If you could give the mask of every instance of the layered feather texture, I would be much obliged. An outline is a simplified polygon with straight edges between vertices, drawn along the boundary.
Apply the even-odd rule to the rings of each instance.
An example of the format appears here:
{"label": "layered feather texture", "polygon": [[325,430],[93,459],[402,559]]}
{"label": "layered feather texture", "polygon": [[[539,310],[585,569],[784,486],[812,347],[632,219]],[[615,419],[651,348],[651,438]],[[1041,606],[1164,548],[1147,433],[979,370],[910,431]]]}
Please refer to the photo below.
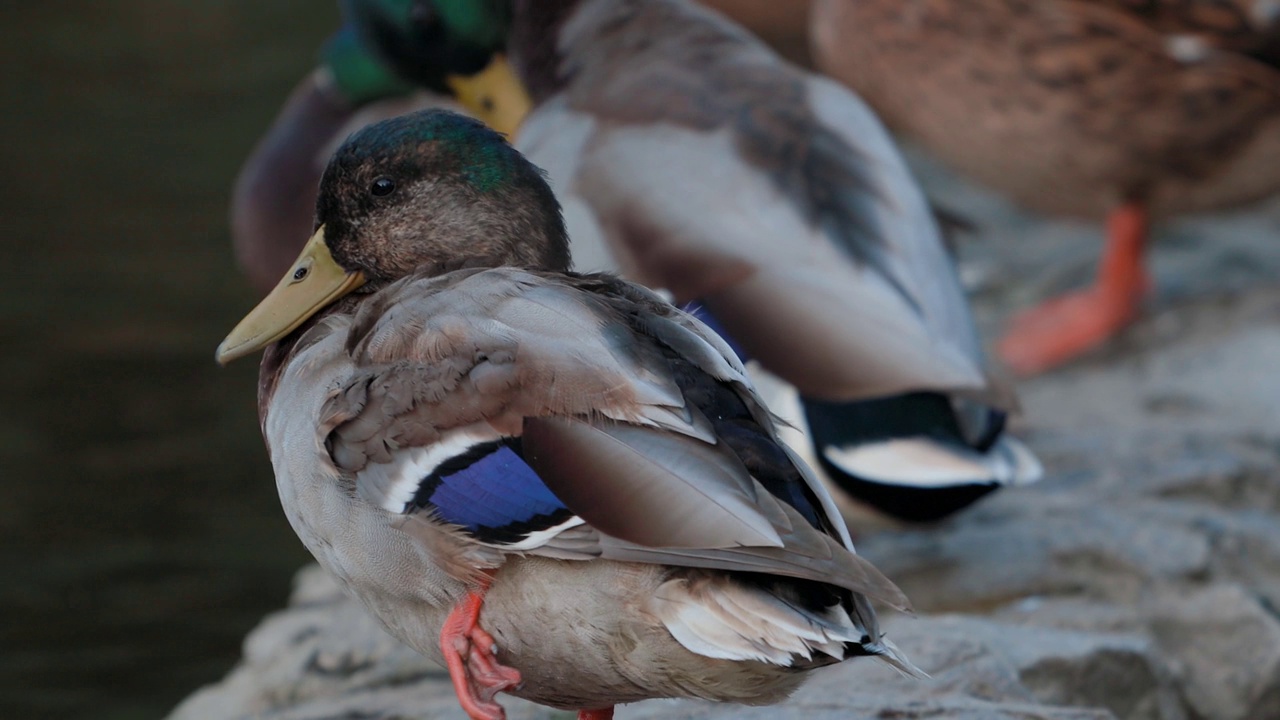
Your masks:
{"label": "layered feather texture", "polygon": [[[536,556],[583,565],[601,561],[655,569],[638,575],[662,591],[645,591],[643,608],[611,606],[617,587],[580,600],[593,613],[642,613],[637,622],[657,622],[685,651],[707,659],[752,660],[781,668],[818,666],[854,655],[875,655],[904,670],[912,667],[881,635],[869,598],[906,609],[902,593],[853,551],[846,529],[827,492],[776,438],[773,422],[731,351],[704,325],[637,286],[606,276],[568,276],[513,269],[488,269],[406,278],[361,301],[352,313],[330,313],[299,337],[267,388],[265,427],[283,490],[295,499],[289,517],[309,546],[379,612],[386,602],[413,587],[407,578],[384,577],[362,548],[348,547],[349,521],[323,508],[336,502],[355,514],[385,517],[378,547],[400,547],[404,537],[431,568],[425,575],[465,584],[477,573]],[[298,417],[310,413],[316,430],[310,442],[295,436]],[[665,685],[643,697],[675,693]],[[320,489],[307,467],[321,468]]]}
{"label": "layered feather texture", "polygon": [[854,88],[896,129],[917,141],[953,167],[1039,212],[1100,219],[1122,201],[1141,200],[1156,218],[1228,208],[1280,192],[1280,5],[1272,0],[958,0],[948,3],[890,0],[818,0],[812,14],[814,57],[823,70]]}
{"label": "layered feather texture", "polygon": [[[932,391],[947,402],[962,456],[986,456],[1000,441],[981,447],[976,439],[1001,434],[1011,395],[988,377],[967,305],[929,206],[875,115],[847,90],[784,63],[759,41],[714,12],[675,0],[586,0],[559,18],[553,37],[531,31],[561,3],[518,5],[511,53],[538,103],[517,137],[517,146],[546,171],[565,207],[577,268],[610,270],[672,293],[678,303],[695,303],[740,353],[789,383],[802,399],[834,404]],[[875,444],[882,457],[893,456],[897,446],[869,436],[854,422],[811,428],[815,454]],[[1041,470],[1029,452],[1017,453],[1018,467],[979,479],[984,491],[971,496],[949,494],[951,512],[1001,484],[1034,480]],[[970,477],[950,475],[951,448],[939,444],[940,463],[925,469],[939,487],[970,483]],[[859,496],[865,465],[845,462],[827,468],[842,486]],[[900,437],[933,444],[926,422],[921,428],[905,428]],[[917,476],[918,458],[904,461],[898,476]],[[803,410],[786,419],[805,427],[809,417]],[[866,500],[897,514],[900,504]],[[895,473],[872,478],[893,486]]]}

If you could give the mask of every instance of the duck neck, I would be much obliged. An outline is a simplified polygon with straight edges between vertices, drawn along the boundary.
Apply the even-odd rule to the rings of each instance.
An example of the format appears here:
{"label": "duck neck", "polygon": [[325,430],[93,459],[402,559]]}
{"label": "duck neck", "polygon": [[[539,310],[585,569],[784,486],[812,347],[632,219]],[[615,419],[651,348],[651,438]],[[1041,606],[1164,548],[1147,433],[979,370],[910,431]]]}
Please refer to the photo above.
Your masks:
{"label": "duck neck", "polygon": [[584,0],[516,0],[508,45],[508,51],[534,103],[539,104],[560,90],[566,83],[568,78],[561,75],[560,60],[558,45],[561,32],[566,22]]}
{"label": "duck neck", "polygon": [[317,323],[323,318],[336,313],[354,313],[360,301],[360,295],[348,295],[313,315],[286,336],[266,347],[261,360],[259,370],[258,401],[259,421],[265,440],[266,436],[265,429],[266,413],[275,392],[280,376],[298,347],[299,340]]}

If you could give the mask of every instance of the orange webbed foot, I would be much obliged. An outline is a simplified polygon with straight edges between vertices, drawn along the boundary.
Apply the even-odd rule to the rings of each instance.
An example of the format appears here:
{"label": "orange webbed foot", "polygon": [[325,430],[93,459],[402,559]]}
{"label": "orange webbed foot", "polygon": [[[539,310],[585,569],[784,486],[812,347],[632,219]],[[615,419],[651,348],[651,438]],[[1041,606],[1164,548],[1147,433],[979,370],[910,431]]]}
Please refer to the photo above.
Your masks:
{"label": "orange webbed foot", "polygon": [[498,663],[496,657],[496,643],[490,634],[477,625],[472,631],[470,638],[470,651],[468,657],[468,669],[473,683],[476,687],[478,696],[485,702],[492,702],[496,694],[519,685],[521,681],[521,674],[516,670]]}
{"label": "orange webbed foot", "polygon": [[1003,361],[1017,374],[1027,376],[1046,371],[1078,357],[1102,345],[1134,320],[1137,314],[1137,302],[1113,298],[1094,287],[1054,299],[1022,313],[1013,320],[1008,331],[999,343],[998,352]]}
{"label": "orange webbed foot", "polygon": [[583,710],[578,712],[578,720],[612,720],[614,716],[614,707],[591,710]]}
{"label": "orange webbed foot", "polygon": [[450,613],[443,626],[440,639],[442,650],[459,703],[472,720],[505,720],[505,710],[493,700],[498,693],[519,685],[521,677],[518,671],[497,662],[495,641],[489,633],[479,626],[479,617],[488,584],[487,580],[482,587],[466,596]]}
{"label": "orange webbed foot", "polygon": [[998,353],[1011,370],[1022,376],[1033,375],[1054,368],[1100,346],[1137,318],[1141,301],[1151,284],[1144,268],[1144,251],[1147,234],[1146,211],[1139,203],[1128,203],[1116,209],[1109,218],[1107,240],[1096,281],[1092,287],[1050,300],[1015,317],[998,346]]}

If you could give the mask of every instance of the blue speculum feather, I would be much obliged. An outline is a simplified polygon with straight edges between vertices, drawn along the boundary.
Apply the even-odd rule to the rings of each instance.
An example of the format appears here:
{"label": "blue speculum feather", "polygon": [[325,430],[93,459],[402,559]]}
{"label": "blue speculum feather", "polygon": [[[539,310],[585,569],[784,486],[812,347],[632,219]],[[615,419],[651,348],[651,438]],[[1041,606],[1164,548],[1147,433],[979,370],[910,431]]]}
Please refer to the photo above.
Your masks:
{"label": "blue speculum feather", "polygon": [[508,439],[480,444],[445,462],[421,482],[410,508],[432,508],[440,520],[463,527],[479,539],[488,542],[515,542],[531,532],[551,527],[565,521],[572,515],[523,459],[519,438]]}

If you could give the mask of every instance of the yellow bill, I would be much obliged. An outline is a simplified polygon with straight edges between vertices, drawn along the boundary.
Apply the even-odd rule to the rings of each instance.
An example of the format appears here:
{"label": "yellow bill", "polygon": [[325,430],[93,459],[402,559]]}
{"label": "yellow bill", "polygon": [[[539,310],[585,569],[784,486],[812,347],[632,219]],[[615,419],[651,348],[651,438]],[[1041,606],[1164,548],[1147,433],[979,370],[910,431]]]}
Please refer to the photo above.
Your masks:
{"label": "yellow bill", "polygon": [[216,360],[224,365],[231,361],[260,350],[269,344],[284,337],[321,309],[364,284],[366,279],[361,272],[344,270],[333,259],[325,242],[322,225],[307,243],[298,259],[277,286],[234,328],[216,350]]}
{"label": "yellow bill", "polygon": [[503,54],[497,54],[485,69],[473,76],[449,76],[446,81],[456,98],[468,111],[494,129],[505,134],[509,139],[514,140],[518,127],[531,108],[531,100]]}

